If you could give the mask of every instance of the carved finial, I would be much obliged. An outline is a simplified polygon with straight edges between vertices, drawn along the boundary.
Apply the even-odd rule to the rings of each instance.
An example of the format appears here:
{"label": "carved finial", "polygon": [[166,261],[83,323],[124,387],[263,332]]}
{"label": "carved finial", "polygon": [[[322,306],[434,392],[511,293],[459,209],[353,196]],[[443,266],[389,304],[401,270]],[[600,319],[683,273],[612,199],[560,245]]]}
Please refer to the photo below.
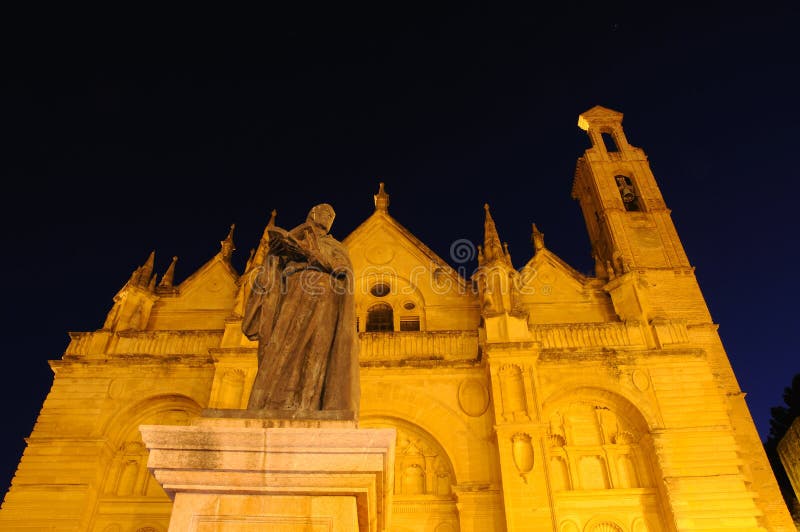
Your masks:
{"label": "carved finial", "polygon": [[153,250],[148,257],[145,263],[138,272],[138,276],[135,283],[139,285],[137,286],[146,287],[150,282],[150,280],[153,274],[154,263],[154,259],[155,251]]}
{"label": "carved finial", "polygon": [[172,261],[168,267],[158,286],[159,289],[173,289],[174,272],[176,264],[178,257],[173,255]]}
{"label": "carved finial", "polygon": [[389,195],[385,191],[383,182],[379,182],[379,189],[378,193],[374,195],[374,199],[376,211],[384,212],[384,213],[388,212],[389,200]]}
{"label": "carved finial", "polygon": [[501,243],[494,221],[491,215],[488,203],[484,204],[485,216],[484,235],[483,256],[484,262],[490,262],[498,259],[510,265],[510,257],[507,253],[507,249],[505,249]]}
{"label": "carved finial", "polygon": [[277,209],[272,209],[269,220],[263,231],[262,236],[257,247],[248,260],[246,267],[246,271],[263,263],[267,254],[269,247],[269,231],[277,225],[275,223],[277,215]]}
{"label": "carved finial", "polygon": [[534,248],[534,253],[538,253],[540,251],[545,248],[544,239],[544,234],[540,231],[538,229],[534,222],[532,225],[532,233],[531,240],[533,244]]}
{"label": "carved finial", "polygon": [[257,254],[266,253],[266,247],[269,241],[269,237],[268,233],[271,228],[275,227],[275,223],[277,215],[277,210],[273,209],[271,212],[270,218],[263,232],[261,240],[258,247]]}
{"label": "carved finial", "polygon": [[133,271],[131,276],[127,284],[131,286],[138,285],[141,274],[142,267],[140,266]]}
{"label": "carved finial", "polygon": [[156,279],[157,275],[153,274],[149,282],[147,287],[148,291],[152,292],[155,290],[156,286]]}
{"label": "carved finial", "polygon": [[229,261],[235,248],[233,240],[233,233],[235,228],[235,224],[232,224],[226,239],[220,242],[221,246],[220,254],[224,260]]}
{"label": "carved finial", "polygon": [[245,272],[249,272],[251,268],[253,263],[253,259],[255,255],[256,250],[252,247],[249,252],[249,255],[246,264],[245,268]]}

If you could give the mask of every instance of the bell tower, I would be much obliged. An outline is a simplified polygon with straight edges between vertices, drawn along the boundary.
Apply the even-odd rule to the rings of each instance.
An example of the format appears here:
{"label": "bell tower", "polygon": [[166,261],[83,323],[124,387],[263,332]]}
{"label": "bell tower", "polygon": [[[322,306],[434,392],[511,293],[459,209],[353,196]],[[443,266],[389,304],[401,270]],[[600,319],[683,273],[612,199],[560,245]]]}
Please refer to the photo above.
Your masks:
{"label": "bell tower", "polygon": [[595,256],[602,269],[608,270],[597,274],[618,275],[634,269],[651,268],[689,268],[690,266],[648,162],[644,151],[629,144],[622,126],[622,113],[596,106],[579,116],[578,126],[587,132],[592,145],[578,161],[573,191],[573,195],[580,203],[586,222]]}
{"label": "bell tower", "polygon": [[[708,323],[711,319],[690,265],[644,151],[629,144],[622,126],[623,114],[598,105],[578,116],[578,126],[589,134],[591,145],[577,161],[572,196],[579,201],[584,216],[596,264],[597,277],[609,280],[606,289],[611,295],[615,309],[622,320],[640,320],[652,324],[652,320],[677,319]],[[676,302],[673,296],[681,293],[680,301]]]}

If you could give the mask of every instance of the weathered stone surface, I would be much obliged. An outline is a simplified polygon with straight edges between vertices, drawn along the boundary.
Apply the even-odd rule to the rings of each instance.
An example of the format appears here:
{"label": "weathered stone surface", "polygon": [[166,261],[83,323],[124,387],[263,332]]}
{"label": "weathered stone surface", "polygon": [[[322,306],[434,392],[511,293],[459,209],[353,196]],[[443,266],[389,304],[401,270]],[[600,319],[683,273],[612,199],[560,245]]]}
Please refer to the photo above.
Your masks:
{"label": "weathered stone surface", "polygon": [[[323,419],[319,428],[298,427],[264,428],[256,426],[262,419],[227,418],[223,419],[206,418],[191,426],[142,425],[140,429],[149,453],[148,466],[169,496],[175,500],[175,508],[170,525],[170,531],[207,530],[215,523],[243,530],[256,525],[296,523],[299,530],[306,530],[300,526],[331,526],[333,530],[380,532],[388,530],[394,471],[395,430],[391,429],[363,429],[331,427]],[[306,420],[284,420],[288,423],[306,424]]]}

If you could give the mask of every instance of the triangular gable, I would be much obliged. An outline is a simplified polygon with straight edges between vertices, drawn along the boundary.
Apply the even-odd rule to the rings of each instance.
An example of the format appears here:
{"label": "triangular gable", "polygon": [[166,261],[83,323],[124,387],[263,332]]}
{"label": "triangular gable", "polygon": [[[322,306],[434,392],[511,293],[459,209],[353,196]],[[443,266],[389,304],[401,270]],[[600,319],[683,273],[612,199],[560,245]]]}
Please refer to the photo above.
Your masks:
{"label": "triangular gable", "polygon": [[237,288],[238,275],[229,262],[223,260],[220,255],[216,255],[180,284],[177,288],[177,295],[172,298],[165,298],[161,300],[173,310],[182,309],[231,309]]}
{"label": "triangular gable", "polygon": [[623,117],[623,113],[598,105],[597,105],[579,115],[579,116],[587,120],[598,120],[621,121]]}
{"label": "triangular gable", "polygon": [[527,309],[530,324],[587,323],[613,320],[615,316],[608,294],[603,290],[603,282],[595,278],[585,277],[549,250],[541,248],[520,272],[520,281],[521,303]]}
{"label": "triangular gable", "polygon": [[[368,327],[370,311],[378,306],[391,306],[395,321],[419,319],[420,329],[425,331],[444,330],[472,330],[478,326],[480,309],[473,285],[389,215],[381,211],[377,211],[342,241],[349,251],[355,274],[355,303],[358,320]],[[376,291],[379,287],[389,287],[388,294]]]}
{"label": "triangular gable", "polygon": [[587,285],[588,279],[546,248],[539,250],[536,254],[520,271],[520,286],[523,296],[531,296],[535,298],[582,299]]}
{"label": "triangular gable", "polygon": [[[440,285],[446,281],[462,292],[469,292],[471,284],[445,261],[386,212],[376,211],[342,241],[350,252],[354,266],[357,270],[361,267],[380,266],[394,267],[398,265],[423,267],[429,273],[436,271],[439,277],[438,281]],[[401,275],[408,272],[397,272]]]}

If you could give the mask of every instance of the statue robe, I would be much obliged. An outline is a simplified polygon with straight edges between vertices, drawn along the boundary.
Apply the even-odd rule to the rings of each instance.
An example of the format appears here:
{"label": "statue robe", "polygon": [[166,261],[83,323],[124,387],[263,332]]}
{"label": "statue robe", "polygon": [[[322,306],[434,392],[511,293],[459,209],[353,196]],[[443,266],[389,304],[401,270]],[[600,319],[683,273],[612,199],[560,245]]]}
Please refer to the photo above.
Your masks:
{"label": "statue robe", "polygon": [[[346,247],[326,233],[316,239],[323,264],[310,264],[307,259],[295,260],[270,252],[247,300],[242,327],[247,338],[259,341],[258,354],[259,366],[247,409],[301,410],[349,410],[358,415],[360,385],[353,291],[353,272]],[[300,236],[300,226],[290,233]]]}

